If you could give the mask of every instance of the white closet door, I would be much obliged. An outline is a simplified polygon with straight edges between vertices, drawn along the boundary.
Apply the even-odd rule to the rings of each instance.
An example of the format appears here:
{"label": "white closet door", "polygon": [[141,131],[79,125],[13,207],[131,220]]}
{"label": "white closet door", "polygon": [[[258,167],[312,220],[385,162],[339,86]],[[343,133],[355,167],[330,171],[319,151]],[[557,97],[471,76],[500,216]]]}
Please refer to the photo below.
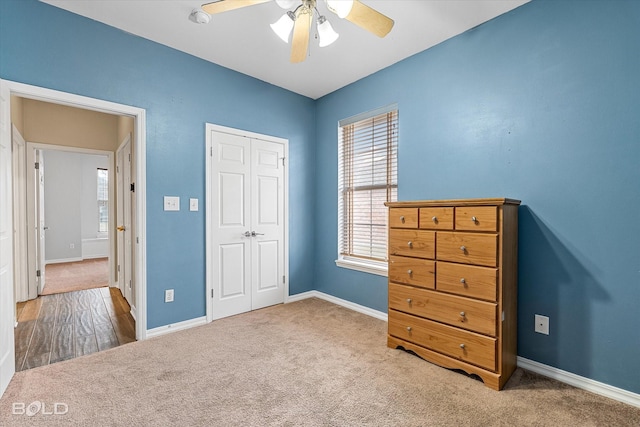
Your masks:
{"label": "white closet door", "polygon": [[212,180],[211,184],[212,212],[212,252],[211,256],[213,296],[213,320],[284,302],[284,168],[281,163],[284,156],[283,144],[220,132],[212,131]]}

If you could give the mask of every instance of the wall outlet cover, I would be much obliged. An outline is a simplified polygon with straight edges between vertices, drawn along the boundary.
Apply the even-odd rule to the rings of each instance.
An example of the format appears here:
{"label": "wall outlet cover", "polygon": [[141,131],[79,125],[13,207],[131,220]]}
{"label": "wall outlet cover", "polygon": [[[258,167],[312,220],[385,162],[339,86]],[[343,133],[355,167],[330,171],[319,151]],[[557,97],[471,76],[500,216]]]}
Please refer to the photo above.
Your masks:
{"label": "wall outlet cover", "polygon": [[549,317],[536,314],[535,317],[535,332],[547,335],[549,335]]}

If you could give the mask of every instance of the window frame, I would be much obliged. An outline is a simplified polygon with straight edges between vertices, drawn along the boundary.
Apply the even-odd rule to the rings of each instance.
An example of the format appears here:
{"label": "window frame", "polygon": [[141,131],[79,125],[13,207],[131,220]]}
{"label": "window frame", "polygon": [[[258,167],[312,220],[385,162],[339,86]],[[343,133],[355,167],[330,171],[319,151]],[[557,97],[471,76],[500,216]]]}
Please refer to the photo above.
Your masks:
{"label": "window frame", "polygon": [[[108,168],[97,168],[96,173],[96,184],[97,192],[96,196],[97,208],[97,229],[96,238],[107,238],[109,233],[109,202],[110,204],[109,195],[109,172]],[[107,213],[106,226],[106,230],[101,232],[101,224],[104,224],[105,222],[101,220],[101,207],[106,209]],[[106,199],[100,199],[101,187],[101,179],[105,180],[105,187],[104,192],[106,195]],[[101,173],[107,174],[104,178],[99,177]]]}
{"label": "window frame", "polygon": [[[388,276],[388,258],[387,249],[388,242],[385,240],[385,259],[381,260],[361,257],[350,254],[342,253],[344,220],[343,183],[343,163],[345,155],[343,151],[344,144],[342,136],[342,129],[346,126],[369,120],[382,115],[394,112],[396,125],[395,134],[395,185],[395,195],[397,200],[398,177],[397,179],[398,161],[399,129],[399,110],[397,104],[392,104],[380,108],[359,114],[339,121],[337,130],[338,136],[338,233],[337,258],[335,262],[338,267],[345,268],[382,276]],[[388,212],[385,216],[385,234],[388,229]],[[387,201],[395,201],[392,196],[391,200],[387,195]],[[389,139],[387,136],[387,145],[389,148]],[[385,185],[389,188],[389,182]],[[352,154],[348,155],[352,158]]]}

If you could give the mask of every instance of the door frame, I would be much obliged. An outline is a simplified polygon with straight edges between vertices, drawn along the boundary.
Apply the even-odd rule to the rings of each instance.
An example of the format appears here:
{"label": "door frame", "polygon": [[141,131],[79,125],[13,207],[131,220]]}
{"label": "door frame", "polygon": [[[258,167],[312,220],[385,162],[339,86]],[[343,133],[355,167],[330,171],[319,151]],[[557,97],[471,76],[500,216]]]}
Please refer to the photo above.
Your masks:
{"label": "door frame", "polygon": [[[51,144],[27,142],[26,157],[27,165],[34,164],[34,154],[36,150],[47,151],[59,151],[71,153],[104,156],[108,158],[109,171],[114,171],[114,153],[110,151],[57,145]],[[34,177],[30,172],[31,168],[25,168],[25,174],[23,178],[26,184],[27,206],[26,214],[28,215],[27,225],[30,232],[22,241],[26,240],[30,242],[37,238],[37,232],[34,231],[38,224],[33,222],[37,215],[36,213],[39,208],[39,201],[34,196],[32,188],[35,186]],[[33,250],[28,249],[28,280],[22,287],[26,286],[26,292],[30,299],[36,298],[42,291],[38,282],[35,271],[36,261],[36,255]],[[113,219],[115,214],[114,203],[110,203],[109,206],[109,280],[109,286],[113,286],[115,280],[114,259],[116,254],[113,229],[114,225]],[[110,172],[109,179],[109,196],[110,200],[114,200],[115,194],[115,189],[113,181],[113,173]],[[33,293],[33,284],[37,283],[38,289]],[[16,178],[15,170],[12,177]],[[76,261],[74,259],[66,261]],[[42,264],[47,264],[44,260]]]}
{"label": "door frame", "polygon": [[[147,314],[146,305],[147,301],[146,238],[146,109],[54,90],[7,80],[0,80],[9,90],[10,95],[78,108],[112,114],[129,116],[134,119],[134,154],[136,165],[136,173],[135,178],[136,186],[135,199],[137,215],[135,219],[136,223],[135,265],[140,266],[136,270],[135,284],[136,302],[136,340],[144,340],[147,336]],[[0,137],[11,142],[11,133],[9,126],[7,130],[1,133]],[[9,102],[8,108],[10,117],[10,104]]]}
{"label": "door frame", "polygon": [[205,217],[206,259],[206,316],[207,322],[213,322],[213,281],[214,267],[211,258],[213,251],[213,229],[211,225],[213,204],[212,195],[213,190],[211,181],[213,177],[212,163],[213,145],[212,132],[215,131],[282,144],[284,145],[284,228],[283,233],[284,255],[284,272],[285,278],[283,299],[286,304],[289,296],[289,231],[288,227],[289,221],[289,143],[288,139],[227,127],[206,122],[205,129],[206,136],[205,141],[206,176],[205,197],[206,213]]}

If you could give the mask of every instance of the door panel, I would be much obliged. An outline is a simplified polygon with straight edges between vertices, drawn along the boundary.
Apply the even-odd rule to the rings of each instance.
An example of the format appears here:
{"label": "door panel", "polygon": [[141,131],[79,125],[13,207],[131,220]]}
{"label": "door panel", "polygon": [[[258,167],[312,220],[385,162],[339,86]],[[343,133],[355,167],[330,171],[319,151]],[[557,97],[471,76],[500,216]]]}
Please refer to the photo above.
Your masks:
{"label": "door panel", "polygon": [[279,288],[279,272],[278,265],[279,241],[262,241],[257,243],[257,258],[255,261],[257,264],[257,280],[256,289],[258,293],[273,290]]}
{"label": "door panel", "polygon": [[242,297],[246,296],[247,292],[245,285],[245,261],[247,248],[245,244],[242,243],[238,244],[229,244],[220,246],[220,259],[219,263],[220,281],[220,299],[223,300],[231,298]]}
{"label": "door panel", "polygon": [[244,204],[245,194],[244,195],[245,179],[243,174],[220,173],[219,177],[220,207],[220,227],[236,227],[245,225],[245,220],[244,216],[245,212]]}

